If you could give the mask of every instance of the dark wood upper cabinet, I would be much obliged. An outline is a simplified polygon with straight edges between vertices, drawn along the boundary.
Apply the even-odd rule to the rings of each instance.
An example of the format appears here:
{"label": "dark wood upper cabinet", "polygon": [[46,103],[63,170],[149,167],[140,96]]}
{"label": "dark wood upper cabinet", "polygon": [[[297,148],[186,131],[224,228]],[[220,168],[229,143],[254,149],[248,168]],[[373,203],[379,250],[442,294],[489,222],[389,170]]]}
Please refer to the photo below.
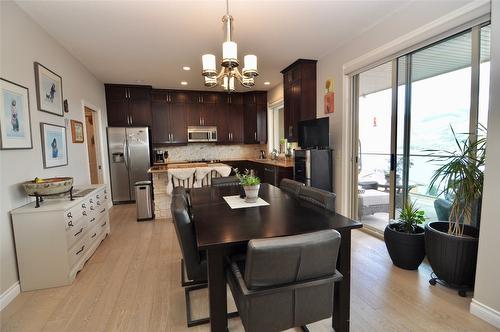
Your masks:
{"label": "dark wood upper cabinet", "polygon": [[297,141],[298,137],[297,130],[297,125],[299,121],[314,119],[316,118],[316,66],[317,60],[313,60],[299,59],[280,72],[283,74],[284,90],[284,119],[285,127],[284,129],[286,138],[290,141]]}
{"label": "dark wood upper cabinet", "polygon": [[[218,144],[244,144],[244,108],[243,103],[240,103],[240,94],[233,93],[229,94],[221,94],[219,101],[221,101],[217,105],[216,122],[218,134]],[[232,103],[236,96],[237,103]]]}
{"label": "dark wood upper cabinet", "polygon": [[244,94],[244,144],[263,144],[267,143],[267,92],[259,91],[249,92]]}
{"label": "dark wood upper cabinet", "polygon": [[186,99],[184,94],[168,90],[161,90],[155,89],[152,93],[152,143],[158,145],[172,145],[187,144],[187,105],[185,101]]}
{"label": "dark wood upper cabinet", "polygon": [[151,86],[140,86],[122,85],[106,84],[105,87],[107,106],[108,126],[151,126],[152,122],[151,107]]}

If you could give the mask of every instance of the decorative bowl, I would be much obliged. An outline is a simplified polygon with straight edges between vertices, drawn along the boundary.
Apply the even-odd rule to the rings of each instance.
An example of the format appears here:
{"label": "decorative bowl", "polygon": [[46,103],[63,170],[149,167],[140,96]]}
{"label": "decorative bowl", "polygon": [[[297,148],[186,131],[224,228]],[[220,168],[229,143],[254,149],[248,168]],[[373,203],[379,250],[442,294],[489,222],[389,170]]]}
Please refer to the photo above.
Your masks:
{"label": "decorative bowl", "polygon": [[73,177],[56,177],[54,178],[38,179],[39,182],[35,182],[35,180],[29,181],[22,183],[24,189],[29,196],[34,196],[35,193],[41,196],[48,195],[55,195],[63,193],[69,191],[73,184]]}

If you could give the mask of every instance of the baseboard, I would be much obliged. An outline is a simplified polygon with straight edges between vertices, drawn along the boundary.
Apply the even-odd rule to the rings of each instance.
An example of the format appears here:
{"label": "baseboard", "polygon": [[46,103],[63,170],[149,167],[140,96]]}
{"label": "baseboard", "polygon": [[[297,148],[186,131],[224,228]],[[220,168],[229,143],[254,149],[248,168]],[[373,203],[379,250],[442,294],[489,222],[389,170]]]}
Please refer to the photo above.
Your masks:
{"label": "baseboard", "polygon": [[493,309],[481,303],[474,299],[472,299],[472,301],[470,305],[470,312],[474,315],[496,327],[500,329],[500,312]]}
{"label": "baseboard", "polygon": [[3,293],[0,296],[0,311],[4,309],[19,293],[20,295],[20,285],[19,281],[17,281]]}

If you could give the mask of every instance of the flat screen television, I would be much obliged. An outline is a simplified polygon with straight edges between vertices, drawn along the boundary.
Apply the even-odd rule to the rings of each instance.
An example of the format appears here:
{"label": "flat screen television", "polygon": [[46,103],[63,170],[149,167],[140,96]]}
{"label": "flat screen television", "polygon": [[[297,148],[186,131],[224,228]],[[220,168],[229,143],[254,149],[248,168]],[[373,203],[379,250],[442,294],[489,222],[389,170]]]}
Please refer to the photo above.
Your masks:
{"label": "flat screen television", "polygon": [[300,121],[298,124],[298,140],[299,146],[303,149],[325,149],[329,148],[329,118],[327,117],[312,120]]}

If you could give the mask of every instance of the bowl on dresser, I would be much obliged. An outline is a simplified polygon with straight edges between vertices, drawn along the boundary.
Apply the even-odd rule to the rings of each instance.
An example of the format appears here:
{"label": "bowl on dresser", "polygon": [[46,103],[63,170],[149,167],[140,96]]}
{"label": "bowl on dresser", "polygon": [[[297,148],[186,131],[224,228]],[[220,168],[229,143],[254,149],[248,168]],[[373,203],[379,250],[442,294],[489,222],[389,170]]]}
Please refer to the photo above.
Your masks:
{"label": "bowl on dresser", "polygon": [[37,179],[21,183],[27,195],[32,196],[38,195],[39,196],[48,196],[61,194],[69,191],[73,185],[73,177],[53,177],[55,178]]}

